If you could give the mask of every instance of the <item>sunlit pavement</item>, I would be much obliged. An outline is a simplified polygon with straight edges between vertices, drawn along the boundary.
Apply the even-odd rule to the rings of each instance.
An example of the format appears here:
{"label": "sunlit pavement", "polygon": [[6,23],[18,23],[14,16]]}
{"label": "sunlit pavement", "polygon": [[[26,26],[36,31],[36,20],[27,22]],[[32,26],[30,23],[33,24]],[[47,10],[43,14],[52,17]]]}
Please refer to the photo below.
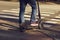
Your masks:
{"label": "sunlit pavement", "polygon": [[[53,40],[51,38],[47,37],[41,33],[39,32],[31,32],[33,31],[29,32],[29,31],[24,33],[20,33],[19,31],[8,30],[11,29],[15,29],[19,27],[18,24],[19,10],[19,3],[15,2],[8,2],[0,1],[0,30],[1,28],[0,35],[0,40],[46,40],[44,39],[49,40]],[[41,12],[41,16],[43,17],[41,17],[45,23],[58,24],[60,24],[60,5],[54,4],[48,4],[50,5],[46,4],[41,4],[40,6]],[[24,15],[26,20],[29,20],[31,12],[31,8],[30,10],[31,7],[28,5],[27,4],[25,15]],[[49,28],[51,25],[49,26],[48,24]],[[57,25],[53,26],[56,27],[56,26]],[[60,28],[59,25],[58,27]],[[4,30],[6,31],[1,31]],[[37,16],[37,18],[38,18],[38,17]]]}

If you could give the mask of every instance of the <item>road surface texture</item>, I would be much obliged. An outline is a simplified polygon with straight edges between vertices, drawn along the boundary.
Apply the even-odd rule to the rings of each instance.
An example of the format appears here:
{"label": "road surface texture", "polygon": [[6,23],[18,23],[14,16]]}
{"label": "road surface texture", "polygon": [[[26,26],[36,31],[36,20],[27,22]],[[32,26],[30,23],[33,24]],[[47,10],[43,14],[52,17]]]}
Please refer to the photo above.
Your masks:
{"label": "road surface texture", "polygon": [[[40,32],[34,31],[33,30],[29,30],[23,33],[19,32],[19,30],[15,31],[13,30],[15,29],[19,27],[18,24],[19,26],[18,22],[19,16],[19,3],[17,2],[10,2],[0,1],[0,40],[51,40],[53,39],[49,37]],[[50,3],[48,4],[40,4],[41,17],[43,20],[41,21],[45,21],[43,22],[50,24],[56,24],[54,25],[45,25],[46,27],[51,28],[51,27],[54,28],[60,29],[60,24],[59,26],[60,22],[60,5],[58,4]],[[27,5],[25,13],[25,15],[24,15],[26,20],[31,20],[29,19],[30,17],[31,11],[31,7],[28,5]],[[38,18],[37,15],[36,18]],[[10,30],[11,28],[12,30]],[[59,31],[60,31],[60,30],[59,29]]]}

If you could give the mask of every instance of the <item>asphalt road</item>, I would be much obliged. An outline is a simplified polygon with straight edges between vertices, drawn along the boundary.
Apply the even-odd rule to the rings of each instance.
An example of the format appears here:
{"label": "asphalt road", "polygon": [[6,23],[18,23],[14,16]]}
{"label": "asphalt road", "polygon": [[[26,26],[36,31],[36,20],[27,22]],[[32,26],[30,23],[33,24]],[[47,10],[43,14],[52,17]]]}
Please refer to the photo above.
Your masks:
{"label": "asphalt road", "polygon": [[[49,37],[48,37],[45,35],[39,32],[34,32],[30,31],[23,33],[19,32],[18,30],[16,31],[13,30],[17,28],[19,27],[18,24],[19,10],[19,3],[17,2],[8,2],[0,1],[0,40],[46,40],[44,39],[49,40],[53,40]],[[58,18],[60,18],[60,14],[59,16],[60,11],[60,5],[54,4],[48,4],[50,5],[46,4],[42,4],[40,5],[41,11],[42,19],[47,20],[49,21],[46,23],[50,22],[48,23],[60,24],[60,20],[58,19],[52,19],[55,18],[55,16],[58,16]],[[30,10],[31,7],[28,5],[27,4],[25,15],[24,15],[26,20],[29,20],[31,12],[31,8]],[[12,30],[10,30],[11,28]],[[51,22],[51,20],[52,20],[52,21]]]}

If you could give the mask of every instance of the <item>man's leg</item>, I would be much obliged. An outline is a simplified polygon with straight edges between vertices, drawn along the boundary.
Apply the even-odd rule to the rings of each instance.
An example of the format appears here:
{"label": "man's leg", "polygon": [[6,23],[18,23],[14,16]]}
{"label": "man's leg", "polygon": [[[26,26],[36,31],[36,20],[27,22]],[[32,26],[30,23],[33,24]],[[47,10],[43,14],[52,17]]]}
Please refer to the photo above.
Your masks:
{"label": "man's leg", "polygon": [[20,24],[26,22],[24,20],[24,16],[25,8],[27,4],[22,0],[20,0],[20,6],[19,17],[19,22]]}
{"label": "man's leg", "polygon": [[24,17],[25,8],[27,4],[27,2],[26,4],[24,0],[20,0],[20,6],[19,17],[19,24],[20,28],[19,28],[21,32],[24,31],[25,28],[24,27],[25,23],[24,25],[25,22]]}
{"label": "man's leg", "polygon": [[29,3],[32,8],[32,12],[30,21],[32,26],[36,26],[37,25],[36,22],[36,15],[37,11],[36,6],[36,0],[30,0],[30,3]]}

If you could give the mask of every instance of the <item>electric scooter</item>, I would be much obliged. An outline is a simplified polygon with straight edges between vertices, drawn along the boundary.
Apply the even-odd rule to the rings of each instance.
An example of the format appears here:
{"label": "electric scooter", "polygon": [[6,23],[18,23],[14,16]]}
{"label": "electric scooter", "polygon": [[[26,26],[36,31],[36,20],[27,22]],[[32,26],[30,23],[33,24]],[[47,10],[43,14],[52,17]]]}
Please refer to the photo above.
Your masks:
{"label": "electric scooter", "polygon": [[37,0],[37,4],[38,10],[38,29],[40,30],[36,30],[40,32],[41,32],[47,36],[53,39],[54,40],[60,40],[60,36],[58,35],[60,35],[60,31],[52,29],[49,29],[44,27],[44,23],[42,19],[41,20],[41,16],[39,4],[39,0]]}

